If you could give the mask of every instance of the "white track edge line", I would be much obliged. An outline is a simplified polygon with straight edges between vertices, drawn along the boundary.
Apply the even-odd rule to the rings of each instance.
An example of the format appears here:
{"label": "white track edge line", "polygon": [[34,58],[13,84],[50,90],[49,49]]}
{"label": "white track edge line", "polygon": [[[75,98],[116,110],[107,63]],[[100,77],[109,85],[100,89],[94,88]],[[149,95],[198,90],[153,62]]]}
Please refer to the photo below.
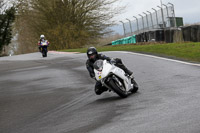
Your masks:
{"label": "white track edge line", "polygon": [[200,68],[200,64],[192,63],[178,60],[172,59],[161,57],[159,57],[157,56],[144,54],[131,52],[123,51],[111,51],[114,52],[118,52],[131,54],[143,56],[154,58],[164,60],[175,62],[183,64],[195,66],[199,66]]}

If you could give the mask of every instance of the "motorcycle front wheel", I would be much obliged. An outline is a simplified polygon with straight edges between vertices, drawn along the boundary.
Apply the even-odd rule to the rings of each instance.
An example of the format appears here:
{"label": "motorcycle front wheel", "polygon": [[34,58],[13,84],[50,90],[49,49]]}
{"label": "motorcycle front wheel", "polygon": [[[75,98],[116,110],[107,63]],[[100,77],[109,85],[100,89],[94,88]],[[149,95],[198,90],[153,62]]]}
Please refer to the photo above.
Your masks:
{"label": "motorcycle front wheel", "polygon": [[45,57],[47,57],[47,50],[44,48],[42,52],[42,56]]}
{"label": "motorcycle front wheel", "polygon": [[134,79],[132,79],[131,82],[133,85],[133,89],[131,91],[132,93],[136,93],[137,92],[139,88],[138,85]]}
{"label": "motorcycle front wheel", "polygon": [[117,93],[120,97],[125,98],[128,96],[128,93],[124,88],[120,87],[120,86],[117,82],[112,79],[109,81],[110,88],[111,87],[115,93]]}

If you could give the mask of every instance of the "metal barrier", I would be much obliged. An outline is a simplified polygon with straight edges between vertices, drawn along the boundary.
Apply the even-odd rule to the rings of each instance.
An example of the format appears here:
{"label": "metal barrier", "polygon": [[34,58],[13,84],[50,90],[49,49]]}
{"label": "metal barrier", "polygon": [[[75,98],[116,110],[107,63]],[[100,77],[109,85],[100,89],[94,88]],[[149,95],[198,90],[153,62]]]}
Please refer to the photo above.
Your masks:
{"label": "metal barrier", "polygon": [[133,16],[134,20],[126,19],[128,22],[119,21],[122,23],[124,32],[124,36],[130,36],[146,32],[156,30],[173,27],[177,27],[176,24],[176,20],[174,8],[174,5],[170,3],[167,4],[169,5],[162,4],[162,8],[161,6],[157,6],[158,9],[152,8],[152,11],[147,11],[137,15],[140,17]]}

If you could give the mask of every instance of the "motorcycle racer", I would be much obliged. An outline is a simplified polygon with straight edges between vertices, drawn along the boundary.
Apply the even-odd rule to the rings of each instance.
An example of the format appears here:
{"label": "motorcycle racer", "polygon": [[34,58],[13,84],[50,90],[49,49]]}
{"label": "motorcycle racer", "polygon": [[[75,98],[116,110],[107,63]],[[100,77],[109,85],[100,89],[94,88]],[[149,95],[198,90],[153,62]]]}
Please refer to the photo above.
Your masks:
{"label": "motorcycle racer", "polygon": [[48,40],[46,40],[44,35],[40,35],[40,40],[38,42],[38,48],[41,53],[41,51],[42,45],[41,47],[42,42],[47,42],[47,45],[49,45],[49,44]]}
{"label": "motorcycle racer", "polygon": [[[115,64],[115,66],[116,66],[124,70],[124,72],[132,78],[133,78],[133,72],[127,69],[123,63],[122,63],[121,59],[118,58],[114,59],[106,56],[102,54],[98,54],[98,53],[95,47],[91,47],[89,48],[88,48],[87,52],[87,56],[88,58],[86,62],[86,67],[89,73],[91,78],[95,79],[94,69],[93,65],[95,61],[100,59],[105,60],[106,60]],[[103,92],[109,90],[106,87],[102,86],[101,82],[99,82],[97,81],[95,85],[95,93],[98,95],[102,94]]]}

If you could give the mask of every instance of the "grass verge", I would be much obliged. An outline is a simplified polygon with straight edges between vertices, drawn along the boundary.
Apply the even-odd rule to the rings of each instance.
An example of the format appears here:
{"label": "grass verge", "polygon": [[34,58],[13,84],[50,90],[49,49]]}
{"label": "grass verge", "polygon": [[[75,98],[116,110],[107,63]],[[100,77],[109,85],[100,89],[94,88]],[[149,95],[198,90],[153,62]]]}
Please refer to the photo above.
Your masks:
{"label": "grass verge", "polygon": [[[200,42],[196,43],[192,42],[187,42],[189,43],[177,43],[161,44],[157,44],[139,45],[130,44],[124,45],[106,46],[100,47],[96,47],[99,52],[106,51],[128,51],[142,53],[155,55],[164,57],[173,58],[181,60],[197,62],[200,62]],[[87,49],[88,48],[83,48],[79,49],[75,49],[61,50],[64,52],[77,52],[86,53]]]}

